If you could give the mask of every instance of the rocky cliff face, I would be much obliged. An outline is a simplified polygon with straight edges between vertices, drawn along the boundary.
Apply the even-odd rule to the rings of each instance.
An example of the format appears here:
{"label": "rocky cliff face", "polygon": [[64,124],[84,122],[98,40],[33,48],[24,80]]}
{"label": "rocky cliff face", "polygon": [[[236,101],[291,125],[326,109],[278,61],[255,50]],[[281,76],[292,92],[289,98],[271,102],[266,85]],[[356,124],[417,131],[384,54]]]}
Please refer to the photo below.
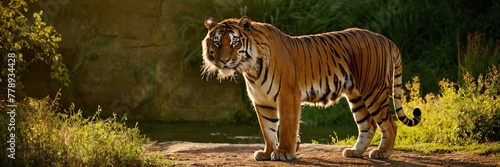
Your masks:
{"label": "rocky cliff face", "polygon": [[[137,1],[133,0],[106,0],[66,1],[46,0],[53,3],[50,8],[44,9],[45,16],[62,36],[60,51],[72,74],[72,82],[69,88],[63,88],[63,102],[67,104],[75,101],[77,108],[84,108],[89,111],[95,111],[98,105],[102,105],[104,114],[114,112],[119,114],[159,120],[178,121],[209,121],[230,119],[236,112],[245,110],[243,102],[246,95],[240,83],[212,79],[206,80],[201,78],[200,73],[201,62],[191,63],[185,67],[181,67],[181,59],[175,47],[177,26],[172,23],[172,18],[177,17],[175,11],[182,6],[173,1],[161,0]],[[35,70],[26,78],[42,80],[42,82],[31,84],[27,82],[25,92],[29,95],[44,96],[51,92],[56,92],[58,88],[46,75],[43,70]],[[39,4],[42,9],[45,7]]]}

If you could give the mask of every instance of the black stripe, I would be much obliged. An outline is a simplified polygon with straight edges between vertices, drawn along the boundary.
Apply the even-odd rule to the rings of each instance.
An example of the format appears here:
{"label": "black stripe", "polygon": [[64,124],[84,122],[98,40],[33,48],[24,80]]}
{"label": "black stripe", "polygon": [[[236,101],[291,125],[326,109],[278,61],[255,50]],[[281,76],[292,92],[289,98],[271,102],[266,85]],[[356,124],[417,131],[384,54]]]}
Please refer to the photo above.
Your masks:
{"label": "black stripe", "polygon": [[394,84],[394,88],[401,87],[403,85],[399,84]]}
{"label": "black stripe", "polygon": [[[330,62],[327,61],[327,67],[326,65],[327,68],[328,76],[331,76],[331,70],[329,65],[328,64]],[[334,62],[334,64],[335,64],[335,63]]]}
{"label": "black stripe", "polygon": [[375,111],[376,112],[370,113],[371,116],[375,116],[379,114],[382,108],[380,108]]}
{"label": "black stripe", "polygon": [[256,104],[254,105],[257,107],[258,107],[271,110],[276,110],[276,108],[271,106],[267,106]]}
{"label": "black stripe", "polygon": [[348,75],[344,67],[345,66],[340,65],[342,66],[339,66],[339,68],[343,76],[344,80],[349,78],[348,77],[347,75]]}
{"label": "black stripe", "polygon": [[274,132],[277,132],[277,130],[273,128],[269,127],[270,130]]}
{"label": "black stripe", "polygon": [[329,83],[326,83],[326,90],[322,97],[320,99],[321,102],[323,102],[323,104],[327,104],[328,100],[327,98],[331,91],[330,88]]}
{"label": "black stripe", "polygon": [[334,82],[335,88],[335,92],[340,92],[341,88],[341,84],[338,77],[336,76],[338,75],[334,75]]}
{"label": "black stripe", "polygon": [[361,95],[360,97],[359,95],[357,98],[351,100],[350,98],[349,101],[349,102],[353,104],[355,104],[361,101],[362,99]]}
{"label": "black stripe", "polygon": [[365,104],[361,104],[363,105],[357,106],[357,107],[352,109],[352,112],[355,113],[362,109],[366,107]]}
{"label": "black stripe", "polygon": [[336,57],[339,59],[341,58],[340,54],[338,53],[336,49],[332,46],[331,49],[332,49],[335,56]]}
{"label": "black stripe", "polygon": [[[280,90],[281,86],[278,86],[278,88],[277,92],[274,97],[274,100],[276,103],[278,95],[280,92]],[[280,77],[279,85],[281,85],[282,78],[282,74],[281,72]]]}
{"label": "black stripe", "polygon": [[396,109],[396,113],[400,112],[404,109],[401,107],[400,107]]}
{"label": "black stripe", "polygon": [[275,123],[279,121],[279,119],[277,118],[271,118],[264,116],[262,116],[263,118],[273,123]]}
{"label": "black stripe", "polygon": [[312,86],[309,92],[309,98],[308,96],[309,100],[314,100],[316,98],[316,94],[317,94],[313,87]]}
{"label": "black stripe", "polygon": [[333,101],[337,100],[338,96],[338,94],[334,92],[333,94],[332,92],[331,100]]}
{"label": "black stripe", "polygon": [[[373,99],[380,99],[380,96],[386,92],[384,91],[379,91],[375,96]],[[374,100],[366,107],[369,108],[370,108],[375,104],[376,100]]]}
{"label": "black stripe", "polygon": [[390,112],[388,112],[387,111],[386,116],[383,120],[382,118],[382,121],[386,121],[387,120],[391,117]]}
{"label": "black stripe", "polygon": [[378,115],[381,110],[386,108],[390,105],[387,103],[384,104],[384,105],[378,108],[375,112],[371,113],[372,116],[374,116]]}
{"label": "black stripe", "polygon": [[274,83],[274,79],[275,73],[272,74],[271,83],[266,94],[269,95],[270,92],[273,87]]}
{"label": "black stripe", "polygon": [[268,71],[269,67],[266,67],[264,74],[264,78],[261,84],[261,86],[265,83],[268,77]]}
{"label": "black stripe", "polygon": [[369,94],[364,96],[363,100],[366,102],[368,98],[370,98],[373,94],[373,92],[369,93]]}
{"label": "black stripe", "polygon": [[259,66],[259,70],[257,74],[257,78],[260,78],[261,72],[262,74],[263,64],[263,59],[262,58],[258,58],[257,61],[260,67]]}
{"label": "black stripe", "polygon": [[368,120],[371,116],[372,115],[367,114],[369,115],[367,115],[362,119],[358,121],[355,122],[358,124],[360,124]]}
{"label": "black stripe", "polygon": [[403,74],[401,73],[397,74],[396,75],[395,73],[394,78],[397,78],[401,76]]}
{"label": "black stripe", "polygon": [[255,84],[255,81],[250,79],[250,77],[248,80],[252,85]]}

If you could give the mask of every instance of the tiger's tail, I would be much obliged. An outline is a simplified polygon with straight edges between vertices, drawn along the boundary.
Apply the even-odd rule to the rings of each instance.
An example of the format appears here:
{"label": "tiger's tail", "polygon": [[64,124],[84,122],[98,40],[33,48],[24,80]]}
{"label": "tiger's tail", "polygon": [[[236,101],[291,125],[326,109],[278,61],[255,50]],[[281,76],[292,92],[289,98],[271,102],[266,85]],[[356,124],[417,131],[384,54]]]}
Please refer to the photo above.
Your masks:
{"label": "tiger's tail", "polygon": [[394,63],[394,73],[393,78],[394,76],[393,85],[393,100],[395,111],[399,120],[404,124],[411,127],[419,124],[419,123],[421,119],[421,111],[419,108],[415,108],[413,111],[414,118],[411,119],[407,117],[403,110],[401,101],[403,97],[402,94],[402,63],[401,56],[399,51],[396,46],[395,48],[393,57]]}

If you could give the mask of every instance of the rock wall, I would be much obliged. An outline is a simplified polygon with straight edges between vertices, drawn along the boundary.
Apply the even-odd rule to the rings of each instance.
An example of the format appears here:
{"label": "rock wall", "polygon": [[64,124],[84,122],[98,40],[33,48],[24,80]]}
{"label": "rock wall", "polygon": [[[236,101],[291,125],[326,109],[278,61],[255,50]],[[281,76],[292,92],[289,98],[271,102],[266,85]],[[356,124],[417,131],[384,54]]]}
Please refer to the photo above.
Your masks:
{"label": "rock wall", "polygon": [[[146,1],[126,0],[108,0],[104,1],[96,0],[75,1],[63,0],[46,0],[47,3],[53,1],[52,6],[44,10],[49,23],[53,25],[62,36],[60,51],[72,74],[71,78],[72,82],[69,88],[63,88],[63,104],[75,103],[77,108],[83,108],[91,113],[95,111],[98,105],[102,106],[105,115],[114,112],[120,114],[127,114],[131,117],[170,121],[214,121],[229,120],[238,112],[246,112],[244,87],[239,83],[213,79],[206,80],[201,78],[200,73],[201,62],[192,63],[185,67],[181,67],[181,57],[175,47],[177,26],[172,23],[172,18],[176,16],[175,10],[181,7],[177,2],[165,0],[150,0]],[[49,79],[43,69],[32,71],[27,80],[35,79],[43,82],[31,83],[26,82],[25,92],[31,96],[45,96],[51,92],[57,92],[58,86],[54,86],[54,82]],[[41,8],[47,7],[39,4]]]}

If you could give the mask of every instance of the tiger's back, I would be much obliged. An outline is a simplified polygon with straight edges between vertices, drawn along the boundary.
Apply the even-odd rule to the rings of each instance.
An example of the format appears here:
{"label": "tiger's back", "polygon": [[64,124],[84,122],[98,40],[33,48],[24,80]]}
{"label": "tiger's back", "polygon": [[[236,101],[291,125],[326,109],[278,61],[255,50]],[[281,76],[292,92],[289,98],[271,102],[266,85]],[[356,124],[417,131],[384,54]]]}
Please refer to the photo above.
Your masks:
{"label": "tiger's back", "polygon": [[390,94],[392,90],[384,88],[391,88],[393,79],[394,65],[401,64],[401,61],[398,49],[394,43],[382,35],[361,29],[353,28],[346,30],[315,35],[311,35],[296,37],[287,44],[295,47],[292,48],[296,62],[303,62],[297,69],[297,76],[300,77],[302,92],[302,101],[314,104],[323,105],[329,105],[336,101],[349,86],[354,83],[355,88],[360,89],[363,96],[367,96],[369,92],[376,92],[374,84],[368,81],[378,81],[379,88]]}
{"label": "tiger's back", "polygon": [[360,157],[367,148],[378,126],[382,129],[382,139],[378,149],[372,150],[369,155],[372,158],[388,158],[392,152],[397,128],[389,110],[388,98],[392,97],[397,115],[401,122],[409,126],[415,126],[420,120],[420,111],[417,107],[414,111],[415,118],[409,119],[403,111],[401,103],[402,92],[401,87],[402,70],[401,57],[396,45],[384,36],[365,30],[353,28],[341,31],[293,37],[283,33],[272,25],[264,23],[252,22],[248,17],[244,17],[239,20],[233,19],[227,19],[220,23],[215,22],[212,17],[207,17],[205,24],[209,32],[203,42],[204,74],[218,73],[220,77],[232,77],[237,73],[243,74],[246,82],[248,94],[255,108],[266,145],[265,149],[254,153],[254,160],[287,160],[294,159],[301,140],[298,135],[300,119],[300,103],[308,103],[318,105],[331,105],[340,97],[347,97],[350,107],[359,131],[357,142],[354,147],[343,151],[343,157]]}

